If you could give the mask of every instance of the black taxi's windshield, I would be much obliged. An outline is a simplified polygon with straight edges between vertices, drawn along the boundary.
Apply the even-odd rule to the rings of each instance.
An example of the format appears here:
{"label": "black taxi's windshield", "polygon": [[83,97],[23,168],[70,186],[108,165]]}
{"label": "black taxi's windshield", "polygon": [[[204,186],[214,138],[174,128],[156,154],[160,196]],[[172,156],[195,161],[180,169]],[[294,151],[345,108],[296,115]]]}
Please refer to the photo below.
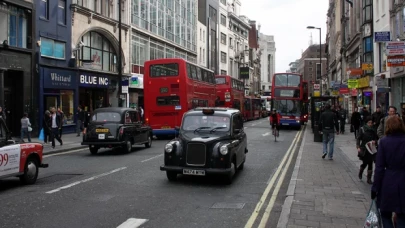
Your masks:
{"label": "black taxi's windshield", "polygon": [[[184,118],[181,129],[186,131],[190,131],[201,132],[207,131],[211,133],[214,132],[225,132],[230,130],[230,117],[225,116],[203,115],[189,115]],[[211,130],[216,129],[213,131]]]}

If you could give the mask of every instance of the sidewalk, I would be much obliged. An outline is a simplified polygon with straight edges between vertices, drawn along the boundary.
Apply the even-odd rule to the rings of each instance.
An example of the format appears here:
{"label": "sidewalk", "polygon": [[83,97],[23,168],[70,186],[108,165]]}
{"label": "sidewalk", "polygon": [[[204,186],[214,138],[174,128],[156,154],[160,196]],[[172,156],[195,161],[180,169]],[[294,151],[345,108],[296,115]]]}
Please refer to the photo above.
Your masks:
{"label": "sidewalk", "polygon": [[[43,153],[46,154],[50,154],[63,152],[77,149],[86,148],[86,146],[81,145],[82,139],[82,133],[80,137],[79,136],[78,138],[76,133],[73,133],[69,134],[62,134],[62,139],[63,143],[62,147],[56,139],[55,142],[55,147],[53,150],[49,141],[46,145],[43,140],[39,140],[38,138],[31,138],[31,142],[34,142],[43,144],[44,148]],[[14,137],[13,139],[19,144],[20,138]],[[23,141],[27,142],[29,141],[26,137]]]}
{"label": "sidewalk", "polygon": [[335,139],[334,160],[322,159],[322,143],[313,142],[313,134],[309,123],[304,134],[303,142],[300,148],[279,221],[277,227],[289,228],[308,227],[326,227],[330,228],[335,227],[357,228],[363,226],[371,202],[370,195],[371,185],[367,184],[365,175],[362,182],[357,178],[358,170],[361,163],[357,156],[356,143],[354,138],[354,134],[349,132],[349,125],[346,125],[346,133],[343,135],[335,135]]}

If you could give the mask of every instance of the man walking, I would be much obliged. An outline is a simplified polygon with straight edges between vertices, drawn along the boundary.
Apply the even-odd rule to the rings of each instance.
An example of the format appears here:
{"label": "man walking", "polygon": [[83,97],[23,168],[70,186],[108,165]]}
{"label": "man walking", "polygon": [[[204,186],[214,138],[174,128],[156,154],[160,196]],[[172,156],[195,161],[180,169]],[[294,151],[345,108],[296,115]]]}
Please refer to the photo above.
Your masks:
{"label": "man walking", "polygon": [[51,136],[52,148],[55,148],[55,138],[56,138],[62,147],[63,143],[60,137],[59,138],[60,129],[62,128],[61,121],[61,117],[54,107],[52,107],[51,110]]}
{"label": "man walking", "polygon": [[[323,153],[322,157],[323,159],[329,154],[329,160],[333,160],[334,142],[334,137],[335,131],[336,129],[336,134],[339,134],[339,125],[337,117],[335,113],[331,110],[331,107],[328,103],[325,107],[325,111],[321,114],[319,122],[320,128],[322,132],[323,136]],[[327,151],[328,143],[329,145],[329,153]]]}
{"label": "man walking", "polygon": [[82,106],[78,106],[77,119],[77,123],[76,127],[77,137],[80,137],[80,131],[81,133],[84,129],[84,126],[86,118],[86,112],[80,107]]}
{"label": "man walking", "polygon": [[379,129],[378,128],[380,124],[381,120],[382,119],[384,118],[384,114],[381,111],[381,107],[379,106],[377,106],[376,110],[377,111],[372,114],[372,121],[375,128],[375,129]]}
{"label": "man walking", "polygon": [[380,123],[377,129],[377,134],[379,138],[380,139],[384,137],[385,135],[385,123],[386,121],[389,117],[397,115],[397,110],[395,106],[389,106],[388,112],[388,116],[385,117],[380,120]]}
{"label": "man walking", "polygon": [[344,134],[345,130],[346,116],[346,110],[344,109],[340,106],[338,106],[338,120],[340,121],[340,125],[339,129],[341,134]]}

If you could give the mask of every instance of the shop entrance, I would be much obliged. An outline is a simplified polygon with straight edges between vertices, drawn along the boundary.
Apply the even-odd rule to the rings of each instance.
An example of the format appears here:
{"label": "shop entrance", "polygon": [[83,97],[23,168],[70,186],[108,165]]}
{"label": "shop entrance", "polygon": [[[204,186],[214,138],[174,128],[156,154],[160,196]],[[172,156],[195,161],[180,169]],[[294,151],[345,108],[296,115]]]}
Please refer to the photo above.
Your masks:
{"label": "shop entrance", "polygon": [[[6,123],[9,129],[12,133],[12,136],[20,136],[21,123],[20,119],[23,117],[24,111],[23,77],[23,71],[4,71],[4,75],[5,91],[4,89],[5,97],[5,103],[3,108],[6,112]],[[31,123],[34,117],[29,116]]]}
{"label": "shop entrance", "polygon": [[42,111],[45,112],[47,110],[51,111],[50,110],[51,107],[55,107],[56,108],[60,106],[60,96],[58,95],[45,95],[44,98],[44,108],[46,109]]}
{"label": "shop entrance", "polygon": [[98,108],[107,107],[108,107],[108,96],[107,89],[92,89],[80,88],[79,91],[79,103],[82,108],[86,111],[92,112],[94,110]]}

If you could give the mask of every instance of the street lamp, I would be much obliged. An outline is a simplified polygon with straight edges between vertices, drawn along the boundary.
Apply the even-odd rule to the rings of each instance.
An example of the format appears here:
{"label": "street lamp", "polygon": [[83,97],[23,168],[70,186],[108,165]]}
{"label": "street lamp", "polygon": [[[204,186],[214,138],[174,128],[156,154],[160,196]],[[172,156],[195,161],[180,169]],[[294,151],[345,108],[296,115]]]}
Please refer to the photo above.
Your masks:
{"label": "street lamp", "polygon": [[[322,97],[323,84],[322,81],[322,42],[321,33],[321,29],[320,27],[308,26],[307,25],[307,29],[318,29],[319,31],[319,37],[320,53],[319,59],[320,63],[320,69],[319,73],[320,81],[320,93]],[[318,78],[317,79],[318,81]]]}

